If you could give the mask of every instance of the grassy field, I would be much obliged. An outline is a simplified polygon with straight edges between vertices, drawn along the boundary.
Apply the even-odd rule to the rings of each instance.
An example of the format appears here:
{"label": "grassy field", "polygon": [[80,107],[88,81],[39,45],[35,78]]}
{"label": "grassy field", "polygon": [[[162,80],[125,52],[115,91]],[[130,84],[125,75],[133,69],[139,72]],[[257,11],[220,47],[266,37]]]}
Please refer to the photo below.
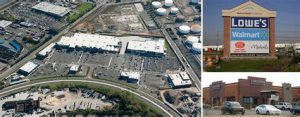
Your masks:
{"label": "grassy field", "polygon": [[267,60],[268,59],[260,60],[250,60],[252,59],[244,60],[246,59],[240,60],[221,61],[219,63],[214,66],[208,67],[205,68],[206,71],[211,72],[281,72],[279,71],[286,72],[293,72],[300,71],[300,65],[293,63],[291,58],[284,58],[286,59]]}
{"label": "grassy field", "polygon": [[78,18],[82,16],[89,11],[94,7],[93,4],[89,3],[83,3],[78,7],[77,8],[75,12],[70,14],[67,18],[67,19],[69,22],[73,22],[77,20]]}

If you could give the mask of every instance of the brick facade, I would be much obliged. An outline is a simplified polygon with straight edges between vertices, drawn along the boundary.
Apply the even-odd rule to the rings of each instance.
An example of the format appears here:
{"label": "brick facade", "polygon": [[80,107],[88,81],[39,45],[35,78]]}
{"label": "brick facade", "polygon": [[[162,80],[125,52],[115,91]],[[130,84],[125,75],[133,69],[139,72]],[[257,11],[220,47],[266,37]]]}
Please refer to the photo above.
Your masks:
{"label": "brick facade", "polygon": [[[285,101],[293,103],[294,102],[300,102],[300,88],[298,87],[291,87],[292,94],[287,93],[289,92],[284,91],[282,86],[273,86],[273,83],[268,81],[267,82],[265,78],[253,77],[249,76],[248,79],[240,79],[235,83],[225,84],[225,82],[221,81],[214,82],[208,87],[203,88],[203,100],[204,104],[214,105],[215,106],[219,106],[225,101],[236,101],[240,102],[243,106],[247,107],[251,104],[247,103],[247,98],[251,97],[252,101],[251,105],[252,107],[260,104],[274,104],[278,102]],[[269,100],[269,99],[271,95],[275,95],[279,97],[278,101]],[[290,96],[293,101],[287,100],[286,101],[284,97]]]}

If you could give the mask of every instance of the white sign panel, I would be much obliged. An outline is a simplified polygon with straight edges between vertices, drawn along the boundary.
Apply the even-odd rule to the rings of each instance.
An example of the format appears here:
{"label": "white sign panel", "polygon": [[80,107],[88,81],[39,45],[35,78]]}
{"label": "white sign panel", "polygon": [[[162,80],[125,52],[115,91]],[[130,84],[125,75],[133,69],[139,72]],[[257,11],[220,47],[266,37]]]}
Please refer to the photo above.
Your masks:
{"label": "white sign panel", "polygon": [[230,52],[233,53],[269,53],[269,41],[231,41]]}

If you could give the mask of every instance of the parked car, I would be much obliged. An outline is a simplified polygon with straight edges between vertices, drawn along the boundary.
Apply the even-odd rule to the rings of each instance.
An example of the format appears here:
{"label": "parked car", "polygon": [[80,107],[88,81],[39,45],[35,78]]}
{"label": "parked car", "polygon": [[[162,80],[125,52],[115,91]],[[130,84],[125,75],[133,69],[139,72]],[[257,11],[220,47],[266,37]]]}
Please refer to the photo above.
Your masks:
{"label": "parked car", "polygon": [[244,115],[245,111],[244,107],[241,106],[239,102],[231,101],[227,101],[225,102],[224,102],[222,107],[221,108],[221,114],[227,114],[225,113],[234,114],[240,114]]}
{"label": "parked car", "polygon": [[299,114],[300,114],[300,105],[295,105],[291,110],[290,108],[290,112],[294,114],[294,115]]}
{"label": "parked car", "polygon": [[284,110],[288,109],[289,110],[293,108],[291,104],[288,102],[280,102],[276,105],[274,106],[279,109]]}
{"label": "parked car", "polygon": [[264,104],[257,106],[255,109],[256,114],[260,114],[273,115],[280,115],[281,114],[281,110],[278,109],[272,105],[269,105]]}

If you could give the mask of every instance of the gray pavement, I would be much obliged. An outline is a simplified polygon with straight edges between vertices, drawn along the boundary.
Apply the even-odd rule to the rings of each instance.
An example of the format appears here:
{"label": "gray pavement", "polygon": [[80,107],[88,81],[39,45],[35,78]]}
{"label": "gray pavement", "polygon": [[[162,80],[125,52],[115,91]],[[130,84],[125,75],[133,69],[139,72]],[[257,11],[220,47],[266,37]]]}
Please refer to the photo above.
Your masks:
{"label": "gray pavement", "polygon": [[249,117],[247,116],[252,117],[275,117],[273,116],[278,117],[298,117],[294,115],[293,115],[288,111],[282,111],[282,114],[280,116],[276,115],[257,115],[254,109],[250,110],[246,110],[244,115],[239,114],[233,115],[225,114],[227,115],[221,115],[221,111],[220,110],[204,109],[203,110],[203,117],[209,116],[210,117],[219,117],[228,116],[226,117],[238,116]]}

